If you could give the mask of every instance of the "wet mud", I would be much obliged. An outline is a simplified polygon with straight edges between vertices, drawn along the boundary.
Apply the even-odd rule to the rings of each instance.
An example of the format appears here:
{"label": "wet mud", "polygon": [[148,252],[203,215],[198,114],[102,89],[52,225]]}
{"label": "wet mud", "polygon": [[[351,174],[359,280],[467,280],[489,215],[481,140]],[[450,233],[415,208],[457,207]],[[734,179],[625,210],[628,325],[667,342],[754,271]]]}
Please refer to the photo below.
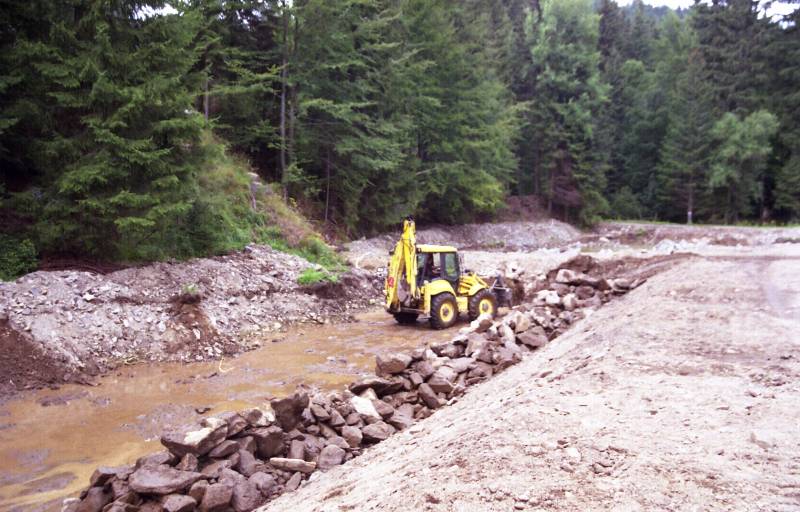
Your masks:
{"label": "wet mud", "polygon": [[28,392],[0,405],[0,510],[60,510],[61,499],[75,494],[87,484],[91,472],[99,465],[123,465],[159,448],[159,435],[165,431],[216,413],[261,405],[273,397],[288,394],[300,383],[325,389],[338,389],[359,375],[374,370],[374,355],[382,351],[414,348],[425,342],[444,341],[466,323],[459,323],[451,330],[435,331],[421,321],[415,326],[399,326],[383,310],[361,314],[355,323],[296,327],[283,334],[274,334],[262,340],[262,347],[232,359],[194,364],[168,363],[121,368],[98,380],[98,386],[66,385],[59,389]]}

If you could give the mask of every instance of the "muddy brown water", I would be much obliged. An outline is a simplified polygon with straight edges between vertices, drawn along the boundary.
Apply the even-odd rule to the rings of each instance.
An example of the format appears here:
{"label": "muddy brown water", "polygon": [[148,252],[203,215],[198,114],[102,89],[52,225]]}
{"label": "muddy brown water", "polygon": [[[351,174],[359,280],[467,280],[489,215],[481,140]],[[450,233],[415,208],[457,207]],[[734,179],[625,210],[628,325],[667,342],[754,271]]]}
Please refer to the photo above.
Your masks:
{"label": "muddy brown water", "polygon": [[113,466],[131,463],[144,454],[160,450],[159,435],[168,429],[198,422],[202,417],[221,412],[262,405],[272,397],[287,394],[301,383],[327,390],[341,389],[360,374],[373,371],[375,354],[384,351],[416,348],[420,344],[449,339],[463,323],[447,331],[432,331],[426,322],[411,326],[399,326],[384,311],[372,311],[358,316],[355,323],[294,327],[284,334],[265,338],[261,348],[231,359],[204,363],[139,365],[120,369],[102,378],[96,387],[66,385],[57,390],[44,390],[27,393],[0,406],[0,510],[59,510],[62,498],[76,495],[86,485],[93,470],[100,465]]}

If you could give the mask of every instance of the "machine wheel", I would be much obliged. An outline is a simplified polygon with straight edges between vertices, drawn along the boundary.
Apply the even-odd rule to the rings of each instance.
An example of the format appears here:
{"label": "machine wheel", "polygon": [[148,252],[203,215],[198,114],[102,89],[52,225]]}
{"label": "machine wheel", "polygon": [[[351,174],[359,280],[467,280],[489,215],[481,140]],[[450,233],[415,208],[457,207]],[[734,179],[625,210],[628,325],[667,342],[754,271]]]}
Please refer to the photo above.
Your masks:
{"label": "machine wheel", "polygon": [[456,321],[458,317],[458,310],[455,298],[451,293],[445,292],[434,296],[431,300],[431,305],[430,320],[431,326],[435,329],[444,329],[453,325]]}
{"label": "machine wheel", "polygon": [[417,313],[403,312],[393,314],[396,321],[400,324],[412,324],[416,323],[418,315]]}
{"label": "machine wheel", "polygon": [[493,318],[496,314],[497,310],[497,300],[494,294],[488,289],[484,288],[477,292],[476,294],[469,298],[468,305],[468,316],[471,322],[472,321],[482,314],[490,314]]}

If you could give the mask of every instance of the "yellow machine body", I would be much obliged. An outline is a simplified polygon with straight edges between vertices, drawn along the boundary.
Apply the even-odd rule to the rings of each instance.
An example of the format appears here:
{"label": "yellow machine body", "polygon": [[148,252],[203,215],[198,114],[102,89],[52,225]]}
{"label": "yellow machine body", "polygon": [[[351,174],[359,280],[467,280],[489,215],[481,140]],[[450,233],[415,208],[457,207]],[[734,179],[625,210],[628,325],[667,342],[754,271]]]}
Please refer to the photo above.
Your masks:
{"label": "yellow machine body", "polygon": [[[385,284],[385,309],[400,321],[404,318],[414,321],[418,315],[432,317],[432,325],[436,316],[444,315],[439,327],[452,325],[459,313],[469,313],[472,317],[477,312],[487,312],[493,315],[496,311],[496,299],[487,295],[490,291],[487,283],[473,272],[461,272],[461,264],[457,249],[453,246],[416,244],[415,222],[410,218],[403,221],[403,232],[400,239],[391,253]],[[439,309],[431,314],[436,300]],[[483,293],[478,301],[474,299],[479,293]],[[469,303],[473,298],[473,307],[471,312]]]}

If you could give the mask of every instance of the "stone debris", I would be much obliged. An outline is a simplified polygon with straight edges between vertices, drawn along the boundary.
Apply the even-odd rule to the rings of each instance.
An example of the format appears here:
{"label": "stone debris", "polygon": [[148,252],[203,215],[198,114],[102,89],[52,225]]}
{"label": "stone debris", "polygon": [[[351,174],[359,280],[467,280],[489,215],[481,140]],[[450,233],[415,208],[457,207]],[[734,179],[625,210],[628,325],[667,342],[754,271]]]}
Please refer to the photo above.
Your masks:
{"label": "stone debris", "polygon": [[[465,392],[467,387],[480,382],[520,361],[526,352],[542,347],[582,317],[585,309],[595,308],[632,286],[630,282],[595,277],[566,266],[536,283],[541,289],[532,291],[533,302],[517,306],[498,319],[480,318],[450,341],[404,354],[379,355],[376,359],[376,376],[366,376],[340,392],[324,394],[300,389],[286,397],[272,400],[267,410],[253,408],[202,419],[201,427],[165,434],[160,441],[169,450],[142,457],[131,467],[97,469],[79,500],[65,501],[64,512],[98,511],[166,510],[170,512],[213,511],[251,512],[279,494],[296,489],[315,470],[328,470],[358,456],[368,446],[383,441],[399,431],[414,431],[413,422],[427,417]],[[541,444],[549,450],[560,449],[563,456],[560,468],[571,473],[584,456],[564,439],[557,443]],[[608,473],[614,463],[602,459],[592,462],[592,470],[599,475]],[[751,435],[751,441],[765,449],[772,447],[760,433]]]}
{"label": "stone debris", "polygon": [[316,287],[304,287],[297,283],[298,276],[313,265],[304,259],[263,246],[252,245],[238,252],[222,256],[178,262],[161,262],[101,274],[78,270],[40,271],[28,274],[12,282],[0,282],[0,320],[31,355],[12,365],[0,366],[0,374],[12,377],[18,389],[68,381],[84,382],[87,377],[104,373],[120,366],[140,362],[174,361],[189,362],[218,359],[257,347],[265,332],[283,331],[291,324],[351,320],[357,311],[370,307],[382,290],[383,280],[373,273],[354,268],[341,275],[338,282]]}

